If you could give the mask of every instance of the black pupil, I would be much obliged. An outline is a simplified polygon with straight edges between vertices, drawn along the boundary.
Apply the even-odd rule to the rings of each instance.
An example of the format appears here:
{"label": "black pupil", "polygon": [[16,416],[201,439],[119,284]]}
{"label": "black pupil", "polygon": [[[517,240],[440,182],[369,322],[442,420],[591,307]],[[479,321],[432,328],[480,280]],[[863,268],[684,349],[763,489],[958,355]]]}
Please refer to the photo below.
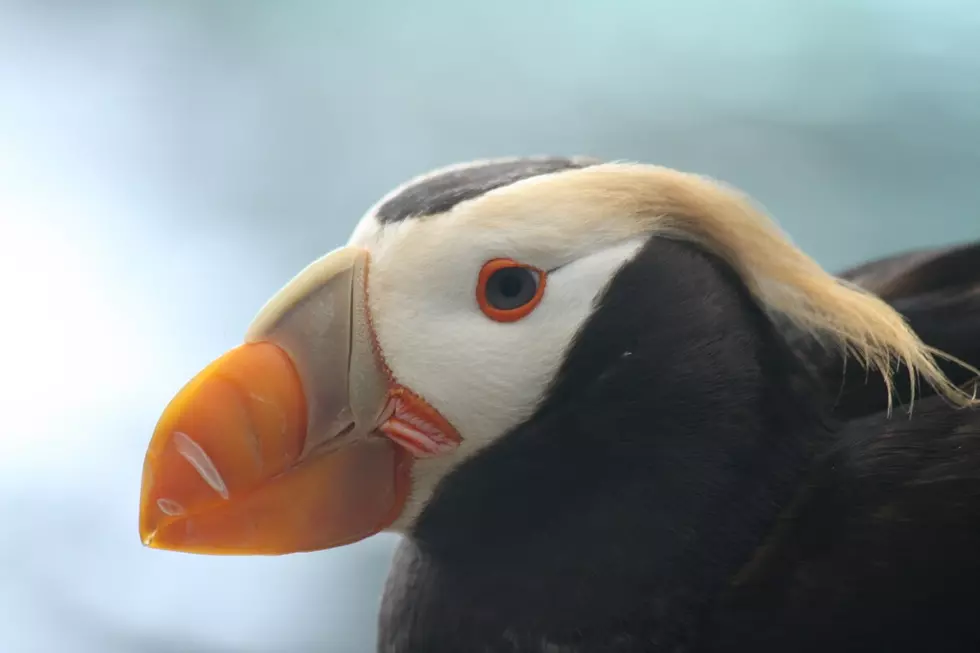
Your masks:
{"label": "black pupil", "polygon": [[508,298],[513,298],[519,295],[523,287],[523,283],[520,278],[513,274],[503,275],[503,278],[500,282],[500,288],[502,295]]}
{"label": "black pupil", "polygon": [[520,267],[512,267],[499,269],[491,275],[487,283],[486,292],[487,302],[493,307],[499,310],[513,310],[526,304],[534,298],[537,287],[536,277],[530,270]]}

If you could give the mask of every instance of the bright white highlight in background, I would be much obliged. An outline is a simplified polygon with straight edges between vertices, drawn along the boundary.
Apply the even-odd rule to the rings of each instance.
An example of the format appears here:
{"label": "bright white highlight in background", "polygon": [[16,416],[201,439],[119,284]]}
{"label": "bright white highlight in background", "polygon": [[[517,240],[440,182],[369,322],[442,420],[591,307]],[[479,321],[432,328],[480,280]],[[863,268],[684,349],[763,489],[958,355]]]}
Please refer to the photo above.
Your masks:
{"label": "bright white highlight in background", "polygon": [[373,648],[378,600],[394,538],[375,538],[341,550],[281,558],[208,558],[143,550],[137,535],[138,492],[144,448],[164,404],[205,364],[241,340],[245,328],[268,297],[307,263],[344,242],[361,212],[391,187],[432,167],[471,158],[520,154],[581,154],[658,163],[717,176],[757,196],[807,251],[832,268],[906,248],[980,238],[980,83],[980,4],[975,0],[837,0],[825,2],[698,0],[461,3],[378,0],[374,2],[134,2],[123,0],[0,0],[0,653],[369,653]]}

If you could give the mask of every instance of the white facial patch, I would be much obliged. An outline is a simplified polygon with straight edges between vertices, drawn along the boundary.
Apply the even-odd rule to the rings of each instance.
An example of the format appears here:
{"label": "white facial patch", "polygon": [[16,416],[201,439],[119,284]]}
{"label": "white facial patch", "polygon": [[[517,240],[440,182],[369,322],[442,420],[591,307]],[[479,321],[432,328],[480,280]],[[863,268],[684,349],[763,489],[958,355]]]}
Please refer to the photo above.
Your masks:
{"label": "white facial patch", "polygon": [[[458,220],[466,205],[445,214],[381,225],[369,215],[358,225],[350,244],[369,249],[368,299],[378,343],[396,380],[421,396],[452,423],[464,440],[453,454],[416,461],[413,472],[413,488],[407,506],[391,530],[404,530],[417,518],[440,480],[454,467],[528,418],[538,406],[581,327],[595,309],[597,299],[616,273],[641,247],[646,237],[605,238],[550,238],[539,238],[555,228],[555,222],[534,223],[497,221],[485,226]],[[504,257],[548,271],[543,299],[529,315],[515,322],[497,323],[482,312],[476,298],[478,274],[488,260]]]}

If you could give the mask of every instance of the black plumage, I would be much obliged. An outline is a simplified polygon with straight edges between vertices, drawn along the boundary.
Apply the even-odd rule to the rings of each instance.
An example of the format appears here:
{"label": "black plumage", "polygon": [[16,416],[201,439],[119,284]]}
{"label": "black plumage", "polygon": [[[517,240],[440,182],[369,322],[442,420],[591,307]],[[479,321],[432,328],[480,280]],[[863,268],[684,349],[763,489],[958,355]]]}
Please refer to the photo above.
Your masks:
{"label": "black plumage", "polygon": [[[614,278],[571,348],[545,399],[531,418],[446,476],[396,555],[380,615],[379,651],[389,652],[600,652],[980,651],[980,459],[980,411],[952,407],[923,387],[911,418],[899,404],[889,418],[884,388],[853,361],[845,370],[842,358],[771,320],[729,266],[695,246],[655,236]],[[980,246],[885,261],[847,274],[899,307],[928,344],[980,365]]]}
{"label": "black plumage", "polygon": [[598,161],[582,157],[540,157],[482,161],[456,168],[444,169],[410,182],[400,188],[376,209],[375,217],[383,224],[443,213],[450,210],[461,202],[474,199],[488,192],[532,177],[595,165]]}

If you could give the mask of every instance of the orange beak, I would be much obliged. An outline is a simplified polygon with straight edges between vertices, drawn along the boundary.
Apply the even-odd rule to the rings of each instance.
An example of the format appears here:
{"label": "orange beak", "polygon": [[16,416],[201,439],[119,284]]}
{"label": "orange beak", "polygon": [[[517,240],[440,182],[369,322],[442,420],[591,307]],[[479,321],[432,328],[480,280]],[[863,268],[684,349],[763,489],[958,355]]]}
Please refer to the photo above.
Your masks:
{"label": "orange beak", "polygon": [[360,540],[389,527],[400,514],[411,488],[412,461],[415,457],[438,455],[451,451],[460,441],[458,433],[437,411],[391,377],[373,333],[366,300],[368,254],[363,250],[343,247],[308,267],[267,304],[249,330],[245,343],[217,359],[187,384],[167,406],[152,436],[144,463],[140,508],[140,537],[147,546],[184,552],[219,554],[282,554],[331,548]]}

